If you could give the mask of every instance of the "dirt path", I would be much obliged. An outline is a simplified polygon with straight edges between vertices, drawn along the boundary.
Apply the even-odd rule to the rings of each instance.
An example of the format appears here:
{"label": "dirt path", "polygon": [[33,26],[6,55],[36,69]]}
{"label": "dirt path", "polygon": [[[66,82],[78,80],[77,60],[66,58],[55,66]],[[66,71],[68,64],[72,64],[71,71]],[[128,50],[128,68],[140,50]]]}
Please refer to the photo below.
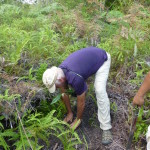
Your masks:
{"label": "dirt path", "polygon": [[[81,139],[83,139],[82,131],[84,134],[88,144],[88,149],[91,150],[124,150],[126,146],[125,144],[127,139],[127,133],[126,128],[127,130],[126,123],[126,118],[120,117],[121,113],[121,109],[123,112],[124,107],[120,105],[115,112],[112,110],[111,109],[112,127],[113,139],[113,143],[108,146],[103,146],[101,142],[102,131],[99,126],[99,122],[97,116],[97,107],[93,101],[94,100],[90,99],[86,101],[86,105],[84,114],[83,118],[83,122],[81,126],[77,131],[79,134]],[[110,100],[115,98],[116,100],[117,98],[117,96],[121,100],[122,98],[118,96],[119,95],[113,95],[113,97],[109,96],[110,98]],[[84,150],[86,149],[84,145],[80,146],[82,147],[76,148],[80,150]],[[123,119],[120,119],[121,118]]]}

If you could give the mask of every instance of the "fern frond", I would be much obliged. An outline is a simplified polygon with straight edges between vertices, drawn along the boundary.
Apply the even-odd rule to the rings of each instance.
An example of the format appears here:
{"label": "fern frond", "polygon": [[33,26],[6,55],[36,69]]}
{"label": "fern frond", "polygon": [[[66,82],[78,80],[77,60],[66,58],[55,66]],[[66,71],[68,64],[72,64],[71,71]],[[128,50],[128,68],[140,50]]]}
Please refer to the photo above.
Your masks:
{"label": "fern frond", "polygon": [[0,136],[0,146],[2,146],[5,150],[9,150],[9,146],[8,145],[2,136]]}

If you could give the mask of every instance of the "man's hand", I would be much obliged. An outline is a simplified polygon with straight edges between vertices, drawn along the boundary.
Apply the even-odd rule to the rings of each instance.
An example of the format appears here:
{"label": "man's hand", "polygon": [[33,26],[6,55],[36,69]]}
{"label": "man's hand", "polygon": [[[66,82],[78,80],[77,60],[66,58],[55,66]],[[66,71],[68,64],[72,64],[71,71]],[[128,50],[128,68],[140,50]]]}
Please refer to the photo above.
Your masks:
{"label": "man's hand", "polygon": [[67,115],[63,121],[67,123],[70,122],[72,122],[73,118],[73,113],[71,113],[67,114]]}
{"label": "man's hand", "polygon": [[144,103],[144,97],[137,94],[136,94],[133,99],[133,105],[135,105],[142,106]]}
{"label": "man's hand", "polygon": [[70,126],[71,128],[75,130],[76,128],[77,130],[77,127],[81,124],[81,120],[76,118]]}

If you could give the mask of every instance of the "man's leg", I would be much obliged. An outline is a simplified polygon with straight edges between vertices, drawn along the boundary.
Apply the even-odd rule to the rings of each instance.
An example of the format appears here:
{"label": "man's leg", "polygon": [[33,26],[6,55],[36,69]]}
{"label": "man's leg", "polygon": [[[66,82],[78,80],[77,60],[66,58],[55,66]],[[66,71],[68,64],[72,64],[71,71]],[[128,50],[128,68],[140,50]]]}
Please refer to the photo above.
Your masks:
{"label": "man's leg", "polygon": [[105,132],[103,132],[103,136],[102,143],[104,144],[108,144],[112,142],[112,138],[111,133],[107,133],[111,131],[108,130],[112,128],[111,124],[110,111],[110,103],[106,90],[106,85],[108,77],[110,67],[111,59],[109,53],[108,55],[108,59],[101,67],[97,72],[95,77],[95,81],[94,85],[96,94],[98,109],[98,118],[100,123],[100,127],[103,131],[107,131]]}

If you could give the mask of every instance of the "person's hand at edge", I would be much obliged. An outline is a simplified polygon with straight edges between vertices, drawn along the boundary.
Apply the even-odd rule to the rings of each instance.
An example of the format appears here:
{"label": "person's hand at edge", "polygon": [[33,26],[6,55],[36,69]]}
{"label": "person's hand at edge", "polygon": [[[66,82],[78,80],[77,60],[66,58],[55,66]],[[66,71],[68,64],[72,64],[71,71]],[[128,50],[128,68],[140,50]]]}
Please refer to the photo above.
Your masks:
{"label": "person's hand at edge", "polygon": [[138,106],[142,106],[144,103],[144,97],[139,95],[138,93],[134,96],[133,101],[133,106],[138,105]]}

